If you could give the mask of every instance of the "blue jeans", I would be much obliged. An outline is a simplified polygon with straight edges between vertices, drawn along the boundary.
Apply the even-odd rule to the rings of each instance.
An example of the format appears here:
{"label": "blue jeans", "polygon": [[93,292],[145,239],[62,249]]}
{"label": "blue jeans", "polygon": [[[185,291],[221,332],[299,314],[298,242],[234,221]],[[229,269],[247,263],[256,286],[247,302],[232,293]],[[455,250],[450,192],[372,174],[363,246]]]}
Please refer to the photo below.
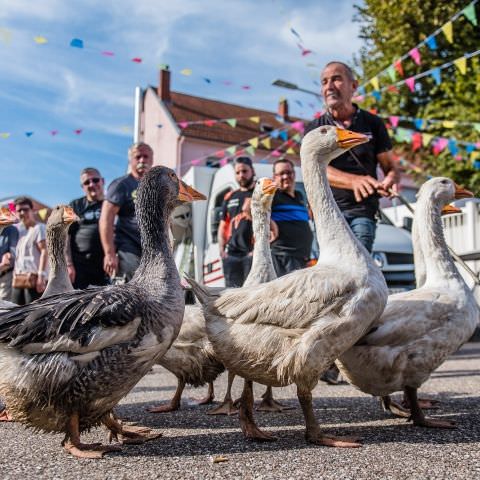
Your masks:
{"label": "blue jeans", "polygon": [[370,254],[372,252],[373,244],[375,239],[376,225],[375,221],[367,217],[345,217],[346,220],[355,236],[362,244],[367,250]]}

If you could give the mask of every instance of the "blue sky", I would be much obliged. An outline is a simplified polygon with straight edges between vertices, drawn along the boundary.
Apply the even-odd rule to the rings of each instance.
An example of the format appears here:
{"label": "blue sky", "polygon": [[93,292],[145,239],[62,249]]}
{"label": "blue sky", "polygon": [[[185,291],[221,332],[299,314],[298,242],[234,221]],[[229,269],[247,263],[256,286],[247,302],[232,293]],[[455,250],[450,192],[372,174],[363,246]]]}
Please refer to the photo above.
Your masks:
{"label": "blue sky", "polygon": [[[273,79],[282,78],[313,90],[322,65],[333,58],[349,62],[362,45],[358,35],[358,24],[352,22],[354,1],[342,0],[200,0],[90,0],[78,1],[52,0],[0,0],[0,62],[2,69],[0,80],[0,133],[11,133],[9,138],[0,138],[0,161],[3,173],[0,177],[0,197],[28,194],[51,206],[83,195],[78,180],[79,171],[86,166],[98,166],[107,182],[126,172],[126,151],[132,141],[133,113],[134,88],[157,84],[159,64],[168,64],[172,72],[172,90],[275,111],[279,97],[289,98],[292,113],[310,118],[316,110],[307,104],[319,105],[313,97],[270,86]],[[315,53],[302,57],[291,27],[302,36],[303,45]],[[72,38],[84,40],[84,49],[69,47]],[[44,36],[49,42],[40,46],[32,39],[37,36]],[[193,74],[185,77],[179,71],[189,68]],[[103,56],[102,51],[115,52],[113,57]],[[137,64],[130,60],[140,56],[143,63]],[[242,90],[241,85],[251,85],[251,90]],[[77,129],[83,129],[79,136],[73,132]],[[51,130],[59,130],[57,135],[51,136]],[[24,132],[35,132],[29,138]],[[212,79],[209,85],[203,77]]]}

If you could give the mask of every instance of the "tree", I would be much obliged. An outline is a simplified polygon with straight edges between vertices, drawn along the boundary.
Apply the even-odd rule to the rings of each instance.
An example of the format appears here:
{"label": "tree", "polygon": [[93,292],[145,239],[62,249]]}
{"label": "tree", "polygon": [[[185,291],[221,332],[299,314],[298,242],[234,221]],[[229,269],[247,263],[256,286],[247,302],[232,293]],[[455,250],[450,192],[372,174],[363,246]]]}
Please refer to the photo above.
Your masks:
{"label": "tree", "polygon": [[[463,76],[455,65],[441,70],[441,83],[437,84],[431,74],[417,80],[413,93],[405,84],[399,87],[397,93],[392,89],[381,92],[381,97],[377,100],[370,94],[373,89],[371,84],[366,85],[366,98],[362,108],[375,108],[379,114],[409,117],[417,119],[436,119],[450,121],[477,122],[477,131],[473,126],[457,125],[453,128],[448,128],[442,123],[428,123],[423,125],[420,133],[429,135],[451,139],[449,146],[435,154],[431,144],[424,146],[412,145],[410,132],[404,130],[416,128],[412,122],[400,121],[394,135],[396,146],[408,160],[427,174],[438,176],[447,176],[475,191],[480,189],[480,170],[473,160],[479,151],[478,147],[472,155],[462,143],[455,144],[453,138],[463,142],[472,142],[466,147],[470,151],[480,139],[480,55],[467,60],[467,72]],[[465,0],[436,1],[432,0],[413,0],[406,2],[399,0],[364,0],[363,5],[356,5],[357,13],[354,19],[361,23],[360,36],[366,43],[354,61],[364,83],[377,76],[381,89],[394,83],[389,73],[384,70],[442,26],[455,14],[469,5]],[[396,81],[416,75],[478,50],[480,43],[480,8],[478,0],[473,6],[476,17],[479,21],[477,27],[462,14],[453,23],[453,43],[449,42],[442,31],[434,36],[438,49],[433,50],[424,45],[419,48],[422,63],[418,65],[409,57],[402,61],[404,76],[396,72]],[[399,145],[401,138],[410,140],[407,145]],[[416,133],[417,141],[421,138]]]}

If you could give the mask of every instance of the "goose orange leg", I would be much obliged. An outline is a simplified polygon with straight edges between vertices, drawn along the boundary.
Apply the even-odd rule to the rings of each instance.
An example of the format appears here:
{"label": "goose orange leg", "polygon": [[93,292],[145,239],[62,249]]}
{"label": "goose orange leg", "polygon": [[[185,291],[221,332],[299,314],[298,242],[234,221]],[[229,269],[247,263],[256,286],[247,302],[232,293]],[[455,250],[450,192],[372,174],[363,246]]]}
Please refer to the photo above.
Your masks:
{"label": "goose orange leg", "polygon": [[297,386],[297,395],[304,415],[306,426],[306,440],[310,443],[332,447],[343,448],[360,448],[362,445],[352,438],[329,435],[322,433],[319,425],[314,415],[311,390],[303,389]]}
{"label": "goose orange leg", "polygon": [[407,398],[409,402],[411,414],[411,418],[415,426],[420,426],[430,428],[441,428],[452,429],[456,428],[455,422],[445,420],[441,420],[433,419],[426,418],[418,401],[417,394],[417,389],[412,387],[405,387],[404,391]]}
{"label": "goose orange leg", "polygon": [[384,411],[390,411],[394,416],[402,418],[410,418],[410,410],[404,407],[399,403],[395,402],[389,395],[380,397],[380,401]]}
{"label": "goose orange leg", "polygon": [[[439,409],[439,408],[438,404],[442,403],[438,400],[434,399],[421,398],[417,398],[418,403],[421,409],[434,409],[432,410]],[[408,396],[407,396],[404,391],[404,396],[402,402],[402,404],[405,408],[410,409],[410,402]]]}
{"label": "goose orange leg", "polygon": [[233,415],[238,413],[238,411],[235,407],[231,394],[231,390],[234,378],[235,378],[235,374],[228,371],[228,379],[227,390],[223,402],[217,407],[212,409],[207,412],[208,415]]}
{"label": "goose orange leg", "polygon": [[169,404],[162,405],[154,407],[155,406],[148,407],[146,410],[151,413],[162,413],[171,412],[179,409],[180,407],[182,394],[185,387],[185,382],[181,380],[178,380],[177,388],[175,393],[172,399]]}
{"label": "goose orange leg", "polygon": [[6,407],[0,411],[0,422],[13,422],[14,420],[12,416],[9,413]]}
{"label": "goose orange leg", "polygon": [[241,428],[245,438],[258,441],[272,441],[277,439],[269,434],[260,430],[255,423],[253,416],[253,406],[254,402],[252,381],[248,380],[244,380],[244,387],[240,401],[239,417]]}
{"label": "goose orange leg", "polygon": [[272,387],[268,385],[265,392],[262,396],[262,401],[258,406],[256,410],[259,411],[280,412],[293,409],[295,407],[285,406],[280,403],[273,398]]}
{"label": "goose orange leg", "polygon": [[105,453],[122,450],[119,447],[102,445],[101,443],[85,444],[81,443],[79,429],[79,418],[78,413],[73,413],[68,422],[66,436],[62,443],[65,450],[72,455],[78,458],[100,459]]}
{"label": "goose orange leg", "polygon": [[121,442],[123,444],[142,444],[148,441],[159,438],[162,434],[158,432],[152,432],[151,428],[139,426],[123,425],[111,415],[110,415],[102,422],[110,432],[110,441],[114,439]]}
{"label": "goose orange leg", "polygon": [[208,389],[206,397],[205,397],[197,402],[199,406],[200,405],[203,405],[212,403],[214,399],[214,389],[213,382],[208,382]]}

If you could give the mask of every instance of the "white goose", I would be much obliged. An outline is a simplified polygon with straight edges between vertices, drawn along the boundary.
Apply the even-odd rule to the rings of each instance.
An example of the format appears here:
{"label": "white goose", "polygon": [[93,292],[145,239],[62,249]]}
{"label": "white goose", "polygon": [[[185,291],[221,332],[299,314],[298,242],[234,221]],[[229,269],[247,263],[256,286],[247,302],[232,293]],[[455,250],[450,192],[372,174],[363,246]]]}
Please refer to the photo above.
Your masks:
{"label": "white goose", "polygon": [[382,274],[368,253],[353,235],[334,201],[326,176],[326,167],[331,160],[354,146],[368,141],[367,136],[330,126],[322,126],[310,132],[304,137],[301,148],[302,168],[306,191],[313,213],[320,249],[320,256],[317,264],[313,267],[297,271],[263,285],[230,290],[214,295],[191,279],[191,283],[204,308],[208,336],[217,355],[228,369],[246,379],[241,401],[240,414],[241,427],[246,437],[261,440],[271,440],[271,436],[259,430],[253,419],[252,381],[274,386],[281,386],[296,383],[297,395],[305,417],[307,441],[317,444],[341,447],[359,447],[359,443],[323,434],[314,415],[311,393],[321,375],[335,359],[360,339],[383,311],[387,299],[388,291]]}
{"label": "white goose", "polygon": [[[148,411],[154,413],[161,413],[173,411],[180,408],[181,398],[185,385],[190,384],[196,387],[209,383],[207,397],[198,403],[207,403],[214,398],[213,381],[226,369],[216,357],[212,346],[207,337],[205,321],[200,305],[186,305],[183,322],[179,335],[165,355],[157,362],[176,376],[178,380],[176,392],[169,404],[150,407]],[[252,211],[252,218],[255,241],[251,272],[246,281],[252,285],[262,283],[276,277],[273,267],[269,247],[269,229],[271,205],[276,188],[275,184],[269,178],[262,178],[257,181],[252,197],[251,207]],[[231,397],[230,390],[234,375],[229,374],[228,388],[223,404],[207,413],[211,414],[229,414],[236,413]]]}
{"label": "white goose", "polygon": [[429,180],[420,189],[414,218],[415,238],[420,242],[421,256],[425,264],[425,283],[418,289],[390,296],[384,313],[372,326],[371,332],[362,338],[356,345],[339,357],[337,364],[348,381],[364,392],[377,396],[386,396],[396,391],[403,390],[409,403],[414,425],[429,427],[453,428],[454,423],[425,418],[417,398],[417,390],[446,359],[471,337],[479,319],[478,307],[470,290],[457,270],[448,251],[442,230],[441,217],[441,207],[455,199],[473,195],[469,192],[459,188],[450,179],[441,177]]}

